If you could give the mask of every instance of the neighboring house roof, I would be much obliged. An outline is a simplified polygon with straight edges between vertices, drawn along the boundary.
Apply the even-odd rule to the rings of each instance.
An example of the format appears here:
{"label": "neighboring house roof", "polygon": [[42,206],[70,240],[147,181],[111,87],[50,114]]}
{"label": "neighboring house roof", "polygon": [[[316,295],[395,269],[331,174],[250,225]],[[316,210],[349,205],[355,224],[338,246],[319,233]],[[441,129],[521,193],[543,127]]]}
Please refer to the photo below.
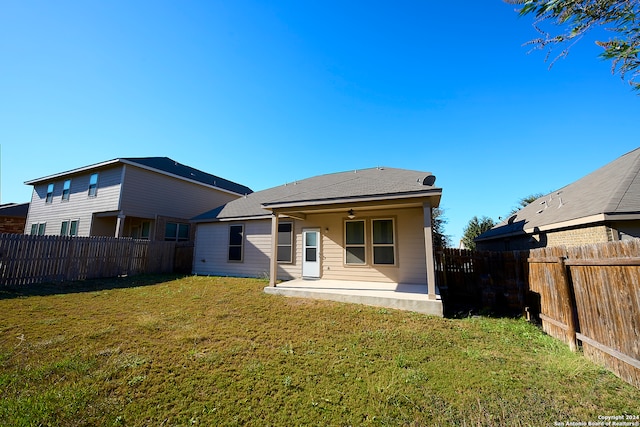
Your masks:
{"label": "neighboring house roof", "polygon": [[508,236],[560,228],[609,220],[640,218],[640,147],[626,154],[575,182],[539,198],[475,239],[479,241]]}
{"label": "neighboring house roof", "polygon": [[5,217],[22,217],[26,218],[28,211],[29,207],[29,203],[24,203],[20,204],[14,203],[8,203],[0,205],[0,216]]}
{"label": "neighboring house roof", "polygon": [[245,197],[234,200],[222,206],[193,218],[193,220],[203,222],[228,219],[267,216],[271,214],[269,209],[288,208],[299,206],[320,205],[343,203],[397,199],[412,197],[435,196],[440,197],[441,189],[434,186],[435,177],[429,172],[424,172],[382,167],[366,169],[322,175],[282,185],[250,194]]}
{"label": "neighboring house roof", "polygon": [[119,158],[96,164],[86,166],[68,171],[55,174],[24,182],[28,185],[32,185],[66,176],[104,167],[119,163],[128,164],[185,179],[211,186],[242,195],[249,194],[253,192],[250,188],[245,186],[185,165],[179,163],[167,157],[142,157],[140,158]]}

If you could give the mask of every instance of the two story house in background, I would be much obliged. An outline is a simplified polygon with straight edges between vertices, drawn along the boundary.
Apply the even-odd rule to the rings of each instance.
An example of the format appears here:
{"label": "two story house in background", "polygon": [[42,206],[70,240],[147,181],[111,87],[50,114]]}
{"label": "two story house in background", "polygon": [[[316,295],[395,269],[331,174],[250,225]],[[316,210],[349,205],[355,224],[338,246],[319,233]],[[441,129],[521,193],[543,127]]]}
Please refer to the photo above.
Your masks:
{"label": "two story house in background", "polygon": [[154,240],[191,241],[195,233],[190,224],[190,218],[253,192],[248,187],[179,163],[167,157],[146,157],[142,158],[119,158],[31,180],[24,183],[34,186],[24,233],[34,235],[97,236],[126,237]]}

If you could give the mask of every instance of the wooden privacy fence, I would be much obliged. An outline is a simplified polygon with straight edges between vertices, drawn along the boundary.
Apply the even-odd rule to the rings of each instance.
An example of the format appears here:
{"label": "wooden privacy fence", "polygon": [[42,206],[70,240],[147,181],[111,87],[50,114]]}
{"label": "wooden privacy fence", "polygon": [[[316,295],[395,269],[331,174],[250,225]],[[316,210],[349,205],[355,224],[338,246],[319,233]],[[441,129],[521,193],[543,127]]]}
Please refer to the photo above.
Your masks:
{"label": "wooden privacy fence", "polygon": [[527,261],[528,251],[494,252],[476,251],[447,248],[435,252],[436,276],[436,282],[439,288],[447,311],[452,311],[468,309],[487,309],[494,312],[510,312],[521,313],[526,303],[528,287],[528,266]]}
{"label": "wooden privacy fence", "polygon": [[544,248],[532,250],[529,258],[530,268],[529,282],[531,291],[539,295],[540,305],[540,318],[545,332],[565,342],[574,350],[580,342],[586,357],[603,365],[631,384],[640,387],[640,238],[634,240],[570,248]]}
{"label": "wooden privacy fence", "polygon": [[157,242],[124,238],[94,237],[35,236],[15,234],[0,234],[0,285],[23,285],[50,282],[55,282],[134,275],[145,273],[170,273],[174,271],[174,262],[176,258],[176,242]]}

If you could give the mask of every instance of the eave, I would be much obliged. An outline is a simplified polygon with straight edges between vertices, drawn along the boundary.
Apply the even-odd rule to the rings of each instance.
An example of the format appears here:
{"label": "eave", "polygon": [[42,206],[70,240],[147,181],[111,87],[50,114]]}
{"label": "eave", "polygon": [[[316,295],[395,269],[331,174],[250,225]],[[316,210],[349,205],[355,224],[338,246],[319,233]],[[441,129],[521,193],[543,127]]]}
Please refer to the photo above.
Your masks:
{"label": "eave", "polygon": [[357,207],[372,205],[391,205],[413,203],[420,204],[425,199],[430,198],[435,201],[432,207],[438,207],[442,194],[441,189],[433,189],[435,190],[395,193],[390,193],[375,195],[352,196],[336,198],[314,199],[279,202],[267,202],[261,204],[262,208],[280,212],[284,210],[297,210],[305,212],[315,210],[325,210],[335,208],[342,208],[346,205]]}

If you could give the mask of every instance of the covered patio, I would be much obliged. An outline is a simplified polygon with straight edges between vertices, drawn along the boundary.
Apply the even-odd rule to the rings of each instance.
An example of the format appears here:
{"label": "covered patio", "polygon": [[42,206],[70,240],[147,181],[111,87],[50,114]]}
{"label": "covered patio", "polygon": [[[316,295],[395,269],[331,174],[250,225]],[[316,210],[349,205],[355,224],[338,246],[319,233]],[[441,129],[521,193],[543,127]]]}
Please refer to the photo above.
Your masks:
{"label": "covered patio", "polygon": [[436,286],[436,299],[430,299],[428,290],[426,286],[417,284],[387,283],[376,282],[318,279],[313,280],[307,279],[295,279],[289,281],[278,283],[276,287],[272,286],[265,287],[265,293],[290,297],[318,299],[382,307],[410,311],[442,317],[443,313],[443,306],[439,291]]}

